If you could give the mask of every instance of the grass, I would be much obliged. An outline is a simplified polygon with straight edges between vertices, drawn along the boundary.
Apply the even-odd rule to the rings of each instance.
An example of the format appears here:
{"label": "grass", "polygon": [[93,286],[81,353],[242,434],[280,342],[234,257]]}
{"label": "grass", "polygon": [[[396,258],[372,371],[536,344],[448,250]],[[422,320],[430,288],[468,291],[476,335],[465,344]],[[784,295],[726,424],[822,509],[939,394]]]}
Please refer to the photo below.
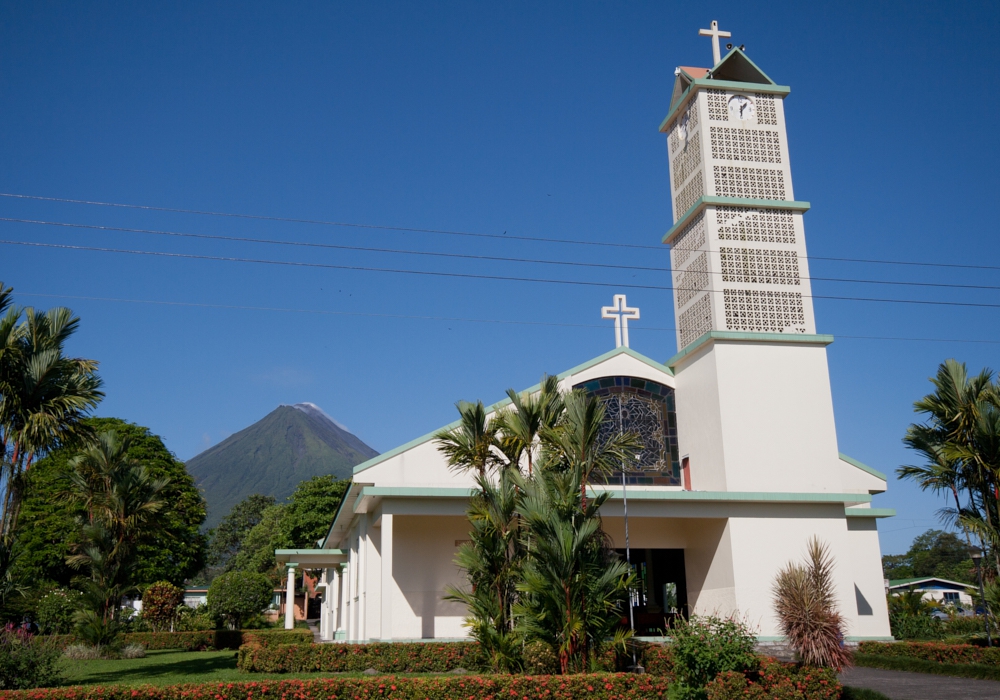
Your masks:
{"label": "grass", "polygon": [[854,659],[855,666],[890,670],[907,671],[921,673],[959,677],[984,680],[1000,681],[1000,667],[992,665],[976,664],[949,664],[910,658],[889,657],[885,656],[862,654],[855,654]]}
{"label": "grass", "polygon": [[277,674],[246,673],[236,668],[236,651],[200,651],[160,650],[147,652],[146,658],[127,660],[62,660],[64,679],[63,685],[75,685],[116,684],[133,686],[147,684],[161,686],[188,683],[243,681],[271,679],[290,679],[324,677],[332,674],[320,672]]}

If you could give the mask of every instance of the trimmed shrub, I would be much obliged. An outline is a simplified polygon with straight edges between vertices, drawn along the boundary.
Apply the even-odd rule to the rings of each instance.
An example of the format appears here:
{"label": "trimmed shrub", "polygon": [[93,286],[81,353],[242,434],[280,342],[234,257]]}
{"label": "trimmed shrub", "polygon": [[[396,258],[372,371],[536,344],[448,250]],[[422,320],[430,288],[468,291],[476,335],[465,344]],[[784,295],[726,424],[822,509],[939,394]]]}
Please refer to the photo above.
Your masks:
{"label": "trimmed shrub", "polygon": [[904,642],[890,643],[862,641],[857,649],[858,653],[875,656],[918,659],[940,663],[1000,665],[1000,647],[981,647],[968,644],[947,644],[936,642]]}
{"label": "trimmed shrub", "polygon": [[[674,665],[672,648],[668,645],[664,644],[643,644],[638,647],[638,657],[647,674],[666,676],[674,676]],[[630,656],[627,663],[631,663]]]}
{"label": "trimmed shrub", "polygon": [[0,631],[0,689],[11,689],[16,690],[43,687],[56,684],[61,680],[58,668],[59,650],[49,646],[32,643],[32,636],[25,628],[16,628],[9,624]]}
{"label": "trimmed shrub", "polygon": [[733,618],[724,619],[712,616],[694,616],[688,621],[679,620],[671,633],[673,639],[670,652],[676,681],[673,694],[679,697],[705,697],[703,689],[721,673],[729,671],[741,674],[756,671],[761,659],[755,652],[756,635],[743,621]]}
{"label": "trimmed shrub", "polygon": [[147,587],[142,596],[142,618],[150,623],[154,632],[160,632],[169,630],[177,615],[177,608],[183,604],[184,590],[166,581],[159,581]]}
{"label": "trimmed shrub", "polygon": [[125,659],[137,659],[146,657],[146,649],[140,644],[129,643],[125,645],[120,652],[120,658]]}
{"label": "trimmed shrub", "polygon": [[[253,644],[259,646],[273,646],[277,644],[311,644],[313,639],[311,630],[260,630],[246,631],[216,630],[186,632],[132,633],[123,635],[122,640],[124,644],[140,644],[148,650],[180,649],[186,651],[196,651],[222,649],[237,650],[242,644]],[[49,646],[58,650],[62,650],[80,641],[77,637],[70,635],[50,635],[43,637],[34,637],[33,643]]]}
{"label": "trimmed shrub", "polygon": [[273,587],[271,581],[263,574],[234,571],[222,575],[214,579],[209,587],[207,596],[208,606],[212,615],[225,620],[230,629],[239,630],[244,620],[262,612],[270,605],[273,595]]}
{"label": "trimmed shrub", "polygon": [[371,699],[389,697],[395,700],[466,700],[470,698],[547,698],[562,700],[586,697],[591,700],[616,700],[667,697],[666,679],[646,675],[624,674],[580,674],[571,676],[531,676],[509,675],[484,676],[464,675],[420,677],[377,676],[348,678],[342,677],[301,680],[190,684],[164,687],[143,686],[91,686],[12,693],[5,696],[11,700],[161,700],[270,700],[293,698],[300,700],[335,700],[345,698]]}
{"label": "trimmed shrub", "polygon": [[534,675],[541,675],[557,673],[559,665],[558,658],[555,652],[549,644],[540,640],[536,640],[525,645],[522,652],[522,658],[525,672]]}
{"label": "trimmed shrub", "polygon": [[82,592],[72,590],[56,589],[43,596],[38,602],[35,613],[35,621],[41,634],[68,634],[74,627],[73,616],[76,611],[82,608]]}
{"label": "trimmed shrub", "polygon": [[242,644],[269,647],[284,644],[313,644],[313,638],[312,630],[296,628],[291,630],[278,629],[258,630],[243,630],[241,636]]}
{"label": "trimmed shrub", "polygon": [[724,671],[706,686],[706,698],[710,700],[839,700],[843,689],[833,669],[783,664],[770,658],[761,662],[759,672],[750,676],[732,671]]}
{"label": "trimmed shrub", "polygon": [[64,649],[63,654],[65,657],[73,660],[94,660],[102,658],[102,650],[96,647],[86,644],[78,643],[80,644],[71,644]]}
{"label": "trimmed shrub", "polygon": [[316,645],[284,644],[267,647],[244,645],[239,650],[237,667],[246,672],[278,673],[319,671],[328,672],[359,672],[372,668],[384,673],[446,672],[459,668],[475,671],[484,670],[489,666],[476,642],[429,643],[384,643],[350,644],[343,643]]}

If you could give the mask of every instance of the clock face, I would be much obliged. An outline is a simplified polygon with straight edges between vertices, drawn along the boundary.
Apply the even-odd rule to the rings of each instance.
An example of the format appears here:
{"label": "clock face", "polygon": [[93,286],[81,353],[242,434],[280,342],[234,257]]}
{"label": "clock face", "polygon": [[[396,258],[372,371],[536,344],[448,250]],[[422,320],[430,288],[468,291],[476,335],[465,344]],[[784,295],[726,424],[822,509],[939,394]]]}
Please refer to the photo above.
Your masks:
{"label": "clock face", "polygon": [[754,116],[756,111],[754,102],[748,97],[741,95],[733,95],[728,102],[728,107],[730,115],[734,118],[741,120],[747,120]]}

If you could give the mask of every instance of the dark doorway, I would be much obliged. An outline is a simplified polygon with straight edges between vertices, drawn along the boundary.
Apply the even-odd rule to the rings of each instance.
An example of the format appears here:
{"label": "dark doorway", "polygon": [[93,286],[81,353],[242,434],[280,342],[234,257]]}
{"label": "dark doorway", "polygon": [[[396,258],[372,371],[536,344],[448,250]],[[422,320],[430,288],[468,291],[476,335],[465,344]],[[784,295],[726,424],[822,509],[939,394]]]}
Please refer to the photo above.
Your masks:
{"label": "dark doorway", "polygon": [[[630,550],[631,564],[637,575],[637,587],[632,600],[636,636],[658,636],[664,634],[676,617],[687,615],[687,596],[683,549],[634,549]],[[624,559],[626,550],[618,550],[618,554]]]}

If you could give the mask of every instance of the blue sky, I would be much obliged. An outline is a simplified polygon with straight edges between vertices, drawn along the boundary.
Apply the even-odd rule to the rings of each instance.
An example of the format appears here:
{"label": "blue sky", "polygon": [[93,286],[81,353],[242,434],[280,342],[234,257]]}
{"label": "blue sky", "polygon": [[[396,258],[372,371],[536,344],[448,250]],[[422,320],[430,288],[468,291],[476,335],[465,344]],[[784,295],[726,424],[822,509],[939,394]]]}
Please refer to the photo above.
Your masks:
{"label": "blue sky", "polygon": [[[813,202],[805,227],[810,256],[981,265],[997,262],[998,35],[1000,6],[990,2],[719,3],[694,11],[691,3],[168,3],[2,3],[0,11],[0,192],[307,219],[654,246],[671,223],[667,156],[658,125],[666,113],[675,65],[708,65],[711,45],[696,33],[714,17],[774,80],[792,87],[786,108],[796,198]],[[456,399],[498,400],[507,387],[522,388],[613,348],[613,330],[598,317],[615,287],[555,285],[169,258],[0,245],[0,277],[25,305],[68,305],[83,318],[72,352],[100,360],[108,396],[99,411],[151,427],[184,460],[260,418],[280,403],[313,401],[381,452],[452,420]],[[828,351],[841,450],[887,473],[911,459],[899,441],[939,362],[953,356],[976,368],[996,365],[998,308],[815,300],[817,328],[839,337]],[[0,198],[0,217],[344,245],[666,268],[667,252],[225,218]],[[615,270],[266,245],[0,222],[1,239],[206,255],[667,287],[666,271]],[[813,277],[1000,286],[999,271],[813,260]],[[939,500],[895,479],[874,505],[897,508],[898,517],[880,523],[884,551],[899,552],[934,521]],[[661,361],[676,352],[669,291],[625,289],[643,317],[631,327],[631,347]],[[814,281],[815,295],[1000,304],[998,291]],[[492,322],[427,320],[427,316]]]}

